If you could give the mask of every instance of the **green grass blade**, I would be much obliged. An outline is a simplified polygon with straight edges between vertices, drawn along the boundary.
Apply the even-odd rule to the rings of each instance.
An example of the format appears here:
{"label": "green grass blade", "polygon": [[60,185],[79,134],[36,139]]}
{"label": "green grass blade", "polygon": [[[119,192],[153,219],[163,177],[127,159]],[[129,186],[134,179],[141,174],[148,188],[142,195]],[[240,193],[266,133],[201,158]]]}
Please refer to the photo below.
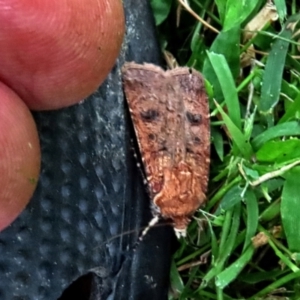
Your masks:
{"label": "green grass blade", "polygon": [[246,236],[244,242],[243,251],[251,244],[251,240],[254,236],[257,230],[259,214],[258,204],[258,200],[252,190],[248,190],[245,195],[245,201],[247,213],[246,216],[247,216],[246,227]]}
{"label": "green grass blade", "polygon": [[220,132],[220,131],[214,129],[214,127],[212,127],[211,130],[211,135],[214,147],[215,147],[216,153],[217,153],[220,160],[223,161],[224,157],[224,141],[223,137]]}
{"label": "green grass blade", "polygon": [[176,265],[174,261],[172,261],[171,267],[170,280],[172,285],[172,289],[176,291],[181,293],[183,291],[184,287],[184,285],[181,277],[177,269]]}
{"label": "green grass blade", "polygon": [[228,110],[228,114],[232,121],[238,129],[241,129],[241,117],[240,106],[236,89],[234,81],[230,70],[224,56],[217,54],[208,52],[207,54],[215,73],[217,77],[223,93],[226,105]]}
{"label": "green grass blade", "polygon": [[253,152],[252,148],[248,140],[243,134],[240,130],[232,121],[217,102],[214,103],[221,114],[225,124],[227,128],[231,135],[233,141],[235,145],[236,145],[240,152],[243,157],[247,158],[251,157],[251,156]]}
{"label": "green grass blade", "polygon": [[280,213],[280,204],[279,200],[276,200],[262,212],[260,216],[260,220],[263,222],[268,222],[275,219]]}
{"label": "green grass blade", "polygon": [[292,69],[294,69],[298,72],[300,73],[300,63],[290,55],[287,55],[286,60],[286,66]]}
{"label": "green grass blade", "polygon": [[274,163],[278,164],[287,163],[291,161],[300,157],[300,139],[288,139],[290,140],[274,141],[269,141],[262,146],[256,154],[257,161],[267,163]]}
{"label": "green grass blade", "polygon": [[277,10],[277,12],[279,16],[280,21],[283,22],[284,18],[285,19],[287,12],[287,10],[285,0],[274,0],[275,5]]}
{"label": "green grass blade", "polygon": [[281,124],[277,125],[268,129],[255,137],[252,142],[252,147],[256,150],[257,150],[264,145],[263,144],[270,140],[274,139],[278,137],[294,135],[300,135],[300,123],[296,121],[290,121],[292,122],[288,122]]}
{"label": "green grass blade", "polygon": [[296,282],[299,282],[300,278],[300,271],[293,273],[284,276],[278,280],[272,283],[258,292],[258,293],[252,296],[249,300],[256,300],[260,298],[258,297],[264,296],[272,292],[278,288],[291,281],[295,279],[297,279]]}
{"label": "green grass blade", "polygon": [[247,18],[257,6],[257,5],[259,1],[257,0],[238,1],[234,0],[227,0],[226,10],[224,23],[223,26],[225,30],[229,29],[235,26],[239,25],[247,19]]}
{"label": "green grass blade", "polygon": [[212,197],[207,206],[207,209],[211,209],[233,186],[240,182],[241,178],[238,176],[232,181],[226,184],[221,188],[218,190],[216,194]]}
{"label": "green grass blade", "polygon": [[[225,262],[231,254],[234,246],[238,231],[239,227],[240,219],[241,207],[241,203],[237,203],[234,207],[226,212],[226,223],[223,227],[221,240],[219,249],[219,253],[217,258],[212,269],[204,276],[202,286],[205,286],[211,279],[219,274],[222,270],[224,266]],[[229,221],[230,218],[231,224]]]}
{"label": "green grass blade", "polygon": [[271,50],[266,63],[261,92],[261,98],[258,106],[260,113],[266,116],[270,127],[273,123],[273,117],[272,112],[274,107],[279,100],[280,90],[282,79],[283,70],[285,65],[285,61],[289,44],[289,39],[291,39],[293,32],[292,27],[296,21],[295,20],[295,15],[287,21],[284,30],[279,34],[279,38],[274,43]]}
{"label": "green grass blade", "polygon": [[226,14],[226,1],[222,0],[215,0],[215,1],[219,14],[222,24],[224,22]]}
{"label": "green grass blade", "polygon": [[215,212],[215,214],[216,216],[220,214],[224,211],[226,211],[230,209],[237,204],[237,203],[242,201],[241,195],[243,191],[243,187],[242,189],[239,184],[236,184],[229,189],[223,197],[221,202],[220,203],[220,204]]}
{"label": "green grass blade", "polygon": [[[222,63],[226,64],[224,68],[228,68],[227,66],[229,66],[230,77],[237,78],[240,68],[240,52],[239,48],[240,36],[240,27],[236,26],[227,31],[222,31],[220,32],[207,53],[212,53],[215,55],[223,55],[225,59]],[[203,66],[203,73],[205,78],[213,85],[214,89],[214,95],[216,99],[220,102],[224,95],[224,90],[221,85],[220,78],[221,75],[218,73],[218,65],[213,66],[209,57],[206,57]],[[219,66],[221,68],[223,66]]]}
{"label": "green grass blade", "polygon": [[219,251],[218,247],[218,243],[217,238],[213,229],[211,222],[208,222],[208,226],[211,234],[211,246],[212,256],[214,260],[218,255],[218,251]]}
{"label": "green grass blade", "polygon": [[172,3],[172,0],[163,0],[165,1],[157,0],[152,0],[150,1],[154,16],[156,25],[160,25],[163,21],[165,21],[168,16],[169,15]]}
{"label": "green grass blade", "polygon": [[296,167],[287,173],[286,177],[286,181],[283,188],[282,198],[281,205],[281,213],[282,221],[286,236],[290,251],[296,252],[300,252],[300,219],[299,214],[300,194],[299,190],[300,168]]}
{"label": "green grass blade", "polygon": [[290,258],[287,254],[290,254],[285,252],[288,252],[286,251],[281,251],[277,245],[271,240],[273,239],[269,239],[268,244],[273,248],[274,252],[276,255],[284,265],[288,267],[294,272],[300,271],[299,270],[299,268],[292,262]]}
{"label": "green grass blade", "polygon": [[300,94],[299,92],[296,98],[293,103],[289,106],[285,113],[279,121],[278,124],[280,124],[289,121],[290,119],[299,117],[300,113]]}
{"label": "green grass blade", "polygon": [[223,289],[225,287],[236,278],[245,266],[251,259],[253,255],[255,249],[251,244],[242,255],[233,263],[216,277],[216,284],[219,288]]}

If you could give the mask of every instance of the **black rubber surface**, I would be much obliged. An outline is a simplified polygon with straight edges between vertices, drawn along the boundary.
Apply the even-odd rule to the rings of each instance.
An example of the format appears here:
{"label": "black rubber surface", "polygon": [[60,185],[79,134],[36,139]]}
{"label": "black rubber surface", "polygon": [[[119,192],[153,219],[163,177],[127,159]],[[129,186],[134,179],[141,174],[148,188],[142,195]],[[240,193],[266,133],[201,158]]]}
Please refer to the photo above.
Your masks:
{"label": "black rubber surface", "polygon": [[[0,233],[0,300],[78,299],[82,300],[111,299],[167,299],[171,251],[171,241],[174,237],[172,229],[166,226],[152,229],[134,252],[132,248],[138,237],[141,227],[146,225],[151,218],[149,200],[131,149],[132,127],[123,96],[120,69],[124,61],[149,62],[159,64],[160,52],[156,40],[152,16],[148,0],[124,0],[127,23],[127,33],[122,52],[114,68],[103,85],[90,97],[78,105],[58,111],[35,113],[42,149],[42,171],[38,187],[32,200],[26,209],[12,225]],[[134,232],[110,239],[115,236],[131,230]]]}

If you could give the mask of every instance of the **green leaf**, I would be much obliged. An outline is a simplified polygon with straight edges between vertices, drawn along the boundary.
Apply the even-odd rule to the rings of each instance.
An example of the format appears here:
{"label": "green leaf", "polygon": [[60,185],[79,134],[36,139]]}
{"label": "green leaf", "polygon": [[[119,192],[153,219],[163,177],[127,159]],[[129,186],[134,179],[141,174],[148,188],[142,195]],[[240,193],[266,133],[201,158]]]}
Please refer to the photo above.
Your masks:
{"label": "green leaf", "polygon": [[259,211],[258,206],[258,200],[252,190],[247,190],[246,194],[245,195],[245,201],[247,212],[246,217],[247,215],[246,228],[246,235],[244,244],[243,251],[251,244],[251,240],[254,236],[257,230],[258,224]]}
{"label": "green leaf", "polygon": [[262,213],[260,217],[260,220],[263,222],[267,222],[275,219],[280,213],[280,204],[278,200],[269,205]]}
{"label": "green leaf", "polygon": [[222,289],[232,282],[239,274],[246,265],[251,259],[254,253],[255,248],[251,245],[249,245],[249,246],[245,252],[227,268],[222,272],[218,275],[216,277],[216,285],[220,288]]}
{"label": "green leaf", "polygon": [[184,284],[180,275],[177,269],[175,262],[172,260],[170,277],[172,289],[176,291],[177,292],[182,292],[184,288]]}
{"label": "green leaf", "polygon": [[259,178],[259,172],[257,170],[250,168],[249,169],[246,165],[242,165],[244,166],[242,167],[245,173],[246,177],[250,179],[251,180],[255,179],[253,180],[255,180]]}
{"label": "green leaf", "polygon": [[296,167],[288,172],[286,176],[286,181],[283,188],[281,206],[281,217],[287,240],[290,251],[296,252],[300,252],[300,222],[299,211],[300,195],[299,188],[300,168]]}
{"label": "green leaf", "polygon": [[[214,53],[216,55],[220,54],[225,57],[224,63],[229,66],[229,70],[231,74],[230,78],[231,77],[235,78],[238,76],[240,68],[240,51],[239,47],[240,39],[240,27],[236,26],[226,31],[221,31],[216,38],[213,43],[209,50],[210,53]],[[212,66],[211,59],[207,57],[204,62],[203,67],[203,73],[205,77],[214,87],[215,94],[215,98],[219,100],[223,98],[224,91],[221,87],[219,81],[220,75],[216,73],[216,68],[219,66]]]}
{"label": "green leaf", "polygon": [[227,0],[226,7],[225,18],[223,26],[225,31],[226,30],[230,29],[233,27],[238,26],[247,19],[256,7],[259,2],[258,0],[236,1],[238,0]]}
{"label": "green leaf", "polygon": [[213,268],[204,276],[203,281],[203,286],[207,284],[211,279],[219,274],[222,270],[226,261],[231,254],[234,246],[235,240],[236,240],[240,222],[241,203],[237,203],[234,207],[226,212],[226,219],[231,222],[224,222],[228,223],[228,226],[223,225],[222,235],[220,245],[219,254],[216,260]]}
{"label": "green leaf", "polygon": [[235,85],[233,78],[227,63],[223,55],[212,53],[208,53],[208,57],[210,61],[222,90],[223,94],[227,107],[229,116],[237,128],[241,130],[241,118],[240,107]]}
{"label": "green leaf", "polygon": [[298,271],[294,273],[290,273],[282,277],[276,281],[271,280],[272,283],[267,286],[251,297],[247,299],[250,300],[255,300],[260,299],[260,297],[268,294],[272,292],[278,288],[283,286],[289,282],[295,279],[296,282],[299,282],[300,278],[300,271]]}
{"label": "green leaf", "polygon": [[295,24],[299,20],[295,21],[296,16],[292,16],[287,21],[284,29],[279,35],[279,37],[274,43],[267,59],[262,85],[261,92],[261,97],[258,108],[261,114],[265,115],[268,121],[270,127],[273,123],[273,118],[272,113],[273,109],[279,100],[283,71],[288,48],[289,44],[289,40],[292,38],[294,22]]}
{"label": "green leaf", "polygon": [[215,1],[218,11],[221,21],[222,25],[224,21],[225,20],[226,12],[226,2],[228,1],[224,0],[215,0]]}
{"label": "green leaf", "polygon": [[280,22],[282,23],[286,16],[287,12],[286,4],[285,2],[287,1],[283,0],[274,0],[274,1],[278,15],[279,15]]}
{"label": "green leaf", "polygon": [[248,158],[252,155],[253,151],[251,145],[250,145],[248,140],[236,126],[227,115],[216,101],[215,104],[221,114],[225,124],[227,128],[231,135],[233,141],[239,150],[243,157]]}
{"label": "green leaf", "polygon": [[152,0],[150,1],[154,16],[156,25],[160,25],[168,16],[169,15],[172,3],[172,0]]}
{"label": "green leaf", "polygon": [[299,269],[292,261],[290,256],[287,256],[287,254],[291,254],[283,248],[282,250],[281,247],[278,247],[278,243],[273,243],[275,242],[271,239],[269,239],[268,242],[269,244],[272,248],[275,254],[285,266],[291,269],[291,271],[295,272],[299,271]]}
{"label": "green leaf", "polygon": [[293,135],[300,135],[300,123],[296,121],[290,121],[292,122],[288,122],[281,124],[277,125],[268,129],[255,137],[252,142],[252,146],[255,150],[258,149],[263,146],[263,144],[269,141],[278,137]]}
{"label": "green leaf", "polygon": [[214,146],[220,160],[223,161],[224,157],[224,142],[223,137],[220,132],[213,127],[212,127],[211,131],[211,135],[213,143]]}
{"label": "green leaf", "polygon": [[261,162],[270,163],[277,163],[277,164],[290,161],[291,160],[300,157],[300,140],[298,139],[288,139],[290,140],[278,141],[270,141],[264,144],[259,150],[256,154],[256,157],[257,161]]}
{"label": "green leaf", "polygon": [[299,92],[296,98],[292,104],[290,105],[289,106],[285,113],[279,121],[278,124],[283,123],[289,121],[290,119],[297,118],[297,117],[300,113],[300,94]]}
{"label": "green leaf", "polygon": [[215,213],[216,216],[222,213],[222,212],[232,208],[233,207],[238,203],[242,201],[242,199],[241,195],[243,191],[243,187],[242,189],[238,184],[236,185],[235,185],[229,190],[227,192],[224,196],[217,209]]}
{"label": "green leaf", "polygon": [[286,58],[286,65],[287,67],[295,69],[296,71],[300,73],[300,63],[290,55],[288,54]]}

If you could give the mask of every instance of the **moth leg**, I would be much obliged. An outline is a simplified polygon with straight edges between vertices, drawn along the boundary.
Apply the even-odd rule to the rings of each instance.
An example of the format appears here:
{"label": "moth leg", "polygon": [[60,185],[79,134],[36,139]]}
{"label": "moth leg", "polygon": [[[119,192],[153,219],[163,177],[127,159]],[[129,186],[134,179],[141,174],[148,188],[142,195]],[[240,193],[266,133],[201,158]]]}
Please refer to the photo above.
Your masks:
{"label": "moth leg", "polygon": [[153,217],[150,221],[147,226],[142,232],[139,237],[137,242],[135,244],[133,248],[133,251],[136,251],[137,248],[148,232],[148,231],[158,223],[160,219],[161,218],[157,215],[158,216]]}
{"label": "moth leg", "polygon": [[148,225],[142,232],[139,238],[139,241],[142,241],[144,237],[152,227],[153,227],[158,223],[160,219],[158,215],[156,216],[154,216],[150,221],[148,224]]}

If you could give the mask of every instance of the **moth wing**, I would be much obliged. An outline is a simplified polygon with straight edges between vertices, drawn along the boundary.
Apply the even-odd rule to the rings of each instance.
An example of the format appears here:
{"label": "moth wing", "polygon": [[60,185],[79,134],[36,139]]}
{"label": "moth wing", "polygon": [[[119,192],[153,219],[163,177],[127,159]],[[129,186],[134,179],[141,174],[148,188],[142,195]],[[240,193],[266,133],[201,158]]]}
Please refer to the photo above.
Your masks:
{"label": "moth wing", "polygon": [[192,167],[194,173],[200,179],[202,193],[206,193],[208,179],[210,159],[210,130],[209,105],[202,75],[195,70],[184,67],[175,69],[168,72],[177,84],[183,105],[184,132],[181,140],[183,144],[181,144],[183,155],[183,159],[188,165]]}
{"label": "moth wing", "polygon": [[124,91],[129,107],[143,162],[150,190],[152,196],[160,190],[162,185],[163,179],[162,172],[163,154],[166,149],[164,133],[166,129],[166,107],[165,78],[165,72],[160,68],[150,64],[146,64],[142,65],[134,63],[126,63],[122,70]]}

